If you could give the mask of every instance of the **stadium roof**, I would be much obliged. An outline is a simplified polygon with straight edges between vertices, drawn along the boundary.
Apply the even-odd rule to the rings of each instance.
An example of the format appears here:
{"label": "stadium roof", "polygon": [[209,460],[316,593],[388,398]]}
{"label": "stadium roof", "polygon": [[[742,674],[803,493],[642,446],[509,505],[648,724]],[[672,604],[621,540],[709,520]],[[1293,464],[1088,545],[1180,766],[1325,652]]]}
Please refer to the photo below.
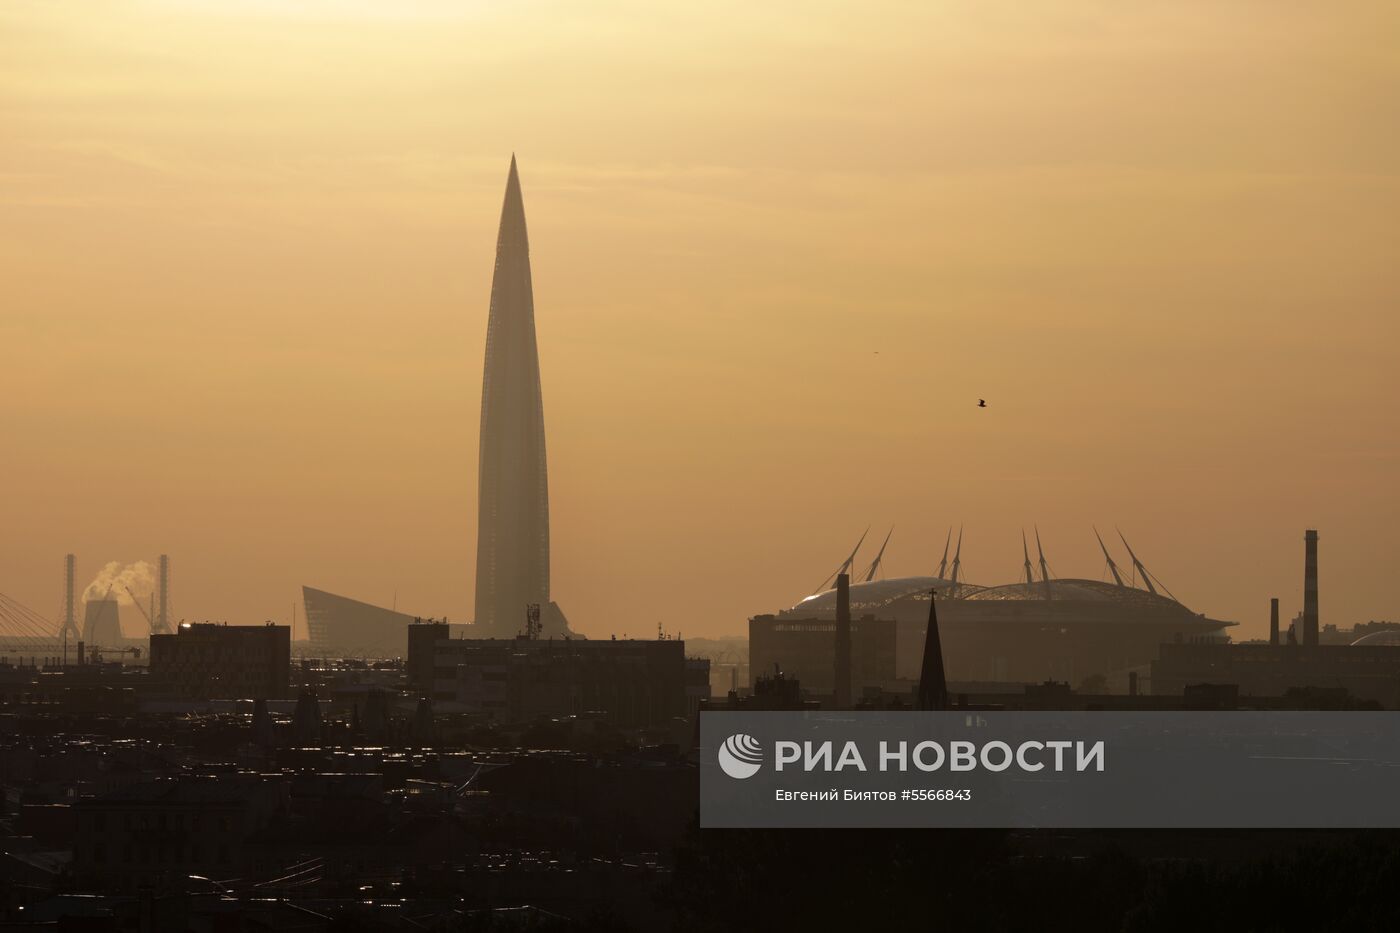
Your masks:
{"label": "stadium roof", "polygon": [[[937,589],[943,602],[951,609],[961,605],[970,611],[978,603],[990,610],[995,604],[1022,603],[1063,612],[1077,606],[1094,615],[1106,610],[1125,612],[1124,618],[1200,617],[1178,601],[1168,596],[1129,586],[1087,579],[1054,579],[1027,584],[1023,582],[987,587],[952,582],[943,578],[918,576],[854,583],[850,587],[851,611],[853,618],[869,615],[897,619],[918,619],[926,617],[929,591]],[[787,618],[835,618],[836,590],[828,590],[808,597],[776,615]]]}
{"label": "stadium roof", "polygon": [[[870,611],[900,599],[917,594],[924,595],[935,588],[943,595],[951,596],[955,591],[968,592],[978,588],[936,577],[915,576],[854,583],[849,586],[852,614],[858,617],[865,611]],[[782,614],[835,614],[836,590],[830,589],[808,596]]]}
{"label": "stadium roof", "polygon": [[1095,580],[1067,578],[1029,584],[1022,582],[983,588],[965,596],[970,600],[989,600],[1018,601],[1047,599],[1047,586],[1050,600],[1090,602],[1113,602],[1163,608],[1182,605],[1177,601],[1161,594],[1155,594],[1142,589]]}

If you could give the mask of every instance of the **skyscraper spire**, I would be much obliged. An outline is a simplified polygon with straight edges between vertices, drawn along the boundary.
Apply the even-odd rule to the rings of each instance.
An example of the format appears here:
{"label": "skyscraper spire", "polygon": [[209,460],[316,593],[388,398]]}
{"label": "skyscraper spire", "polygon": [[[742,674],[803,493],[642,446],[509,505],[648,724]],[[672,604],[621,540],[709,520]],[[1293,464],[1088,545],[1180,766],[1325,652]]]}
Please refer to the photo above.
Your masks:
{"label": "skyscraper spire", "polygon": [[475,605],[475,620],[483,635],[513,635],[523,629],[530,604],[548,605],[550,593],[550,563],[547,472],[544,427],[527,230],[516,162],[512,155],[500,221],[487,334],[480,421],[478,538]]}

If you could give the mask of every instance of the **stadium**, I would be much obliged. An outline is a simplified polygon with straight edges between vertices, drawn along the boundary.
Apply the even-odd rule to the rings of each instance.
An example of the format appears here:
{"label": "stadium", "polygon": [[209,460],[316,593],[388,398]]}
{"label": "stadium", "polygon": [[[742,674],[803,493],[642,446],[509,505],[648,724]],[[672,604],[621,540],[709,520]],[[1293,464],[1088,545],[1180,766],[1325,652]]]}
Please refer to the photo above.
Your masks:
{"label": "stadium", "polygon": [[[938,593],[938,618],[949,679],[958,682],[1033,683],[1053,680],[1077,684],[1096,675],[1125,682],[1128,671],[1148,666],[1164,642],[1227,642],[1227,629],[1237,623],[1207,617],[1183,605],[1145,568],[1130,549],[1134,582],[1126,581],[1105,546],[1103,552],[1112,581],[1052,577],[1037,538],[1040,573],[1037,579],[1023,541],[1025,576],[1021,581],[988,587],[960,581],[960,545],[949,573],[946,551],[938,575],[874,580],[884,551],[850,588],[851,616],[891,621],[896,625],[896,678],[913,679],[918,676],[931,593]],[[835,619],[836,590],[824,589],[773,616],[780,621]],[[751,671],[768,670],[782,659],[751,658]],[[837,572],[849,572],[856,556],[854,552]]]}

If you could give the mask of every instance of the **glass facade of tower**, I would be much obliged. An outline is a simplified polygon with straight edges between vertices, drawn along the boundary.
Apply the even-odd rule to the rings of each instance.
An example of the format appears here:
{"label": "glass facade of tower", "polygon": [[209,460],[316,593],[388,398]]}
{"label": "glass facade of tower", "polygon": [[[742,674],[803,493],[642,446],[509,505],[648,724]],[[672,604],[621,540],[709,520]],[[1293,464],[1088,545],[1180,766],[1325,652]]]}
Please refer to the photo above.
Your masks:
{"label": "glass facade of tower", "polygon": [[528,605],[549,606],[550,562],[546,450],[528,241],[521,191],[516,165],[512,158],[500,223],[486,343],[480,426],[478,540],[475,609],[475,621],[482,634],[511,635],[524,630]]}

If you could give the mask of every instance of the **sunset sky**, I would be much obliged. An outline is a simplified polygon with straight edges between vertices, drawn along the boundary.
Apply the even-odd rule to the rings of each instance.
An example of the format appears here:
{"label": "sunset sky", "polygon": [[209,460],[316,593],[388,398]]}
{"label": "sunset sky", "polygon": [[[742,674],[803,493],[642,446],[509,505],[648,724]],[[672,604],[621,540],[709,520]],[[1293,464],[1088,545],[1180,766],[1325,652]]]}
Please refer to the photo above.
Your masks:
{"label": "sunset sky", "polygon": [[605,3],[205,0],[69,3],[11,0],[0,6],[0,591],[53,618],[60,611],[62,555],[73,550],[84,582],[106,562],[172,557],[175,617],[286,622],[303,583],[422,615],[469,619],[473,599],[478,411],[495,233],[510,156],[518,155],[530,230],[549,455],[554,597],[584,635],[741,634],[746,617],[795,603],[835,568],[868,524],[874,539],[896,526],[884,567],[890,576],[932,572],[950,524],[965,523],[964,569],[974,583],[1010,582],[1021,572],[1020,532],[1037,523],[1058,576],[1105,576],[1091,527],[1123,529],[1141,558],[1188,606],[1262,636],[1272,595],[1289,618],[1302,607],[1303,529],[1320,529],[1322,624],[1400,618],[1395,582],[1400,563],[1400,15],[1395,4],[1223,0]]}

